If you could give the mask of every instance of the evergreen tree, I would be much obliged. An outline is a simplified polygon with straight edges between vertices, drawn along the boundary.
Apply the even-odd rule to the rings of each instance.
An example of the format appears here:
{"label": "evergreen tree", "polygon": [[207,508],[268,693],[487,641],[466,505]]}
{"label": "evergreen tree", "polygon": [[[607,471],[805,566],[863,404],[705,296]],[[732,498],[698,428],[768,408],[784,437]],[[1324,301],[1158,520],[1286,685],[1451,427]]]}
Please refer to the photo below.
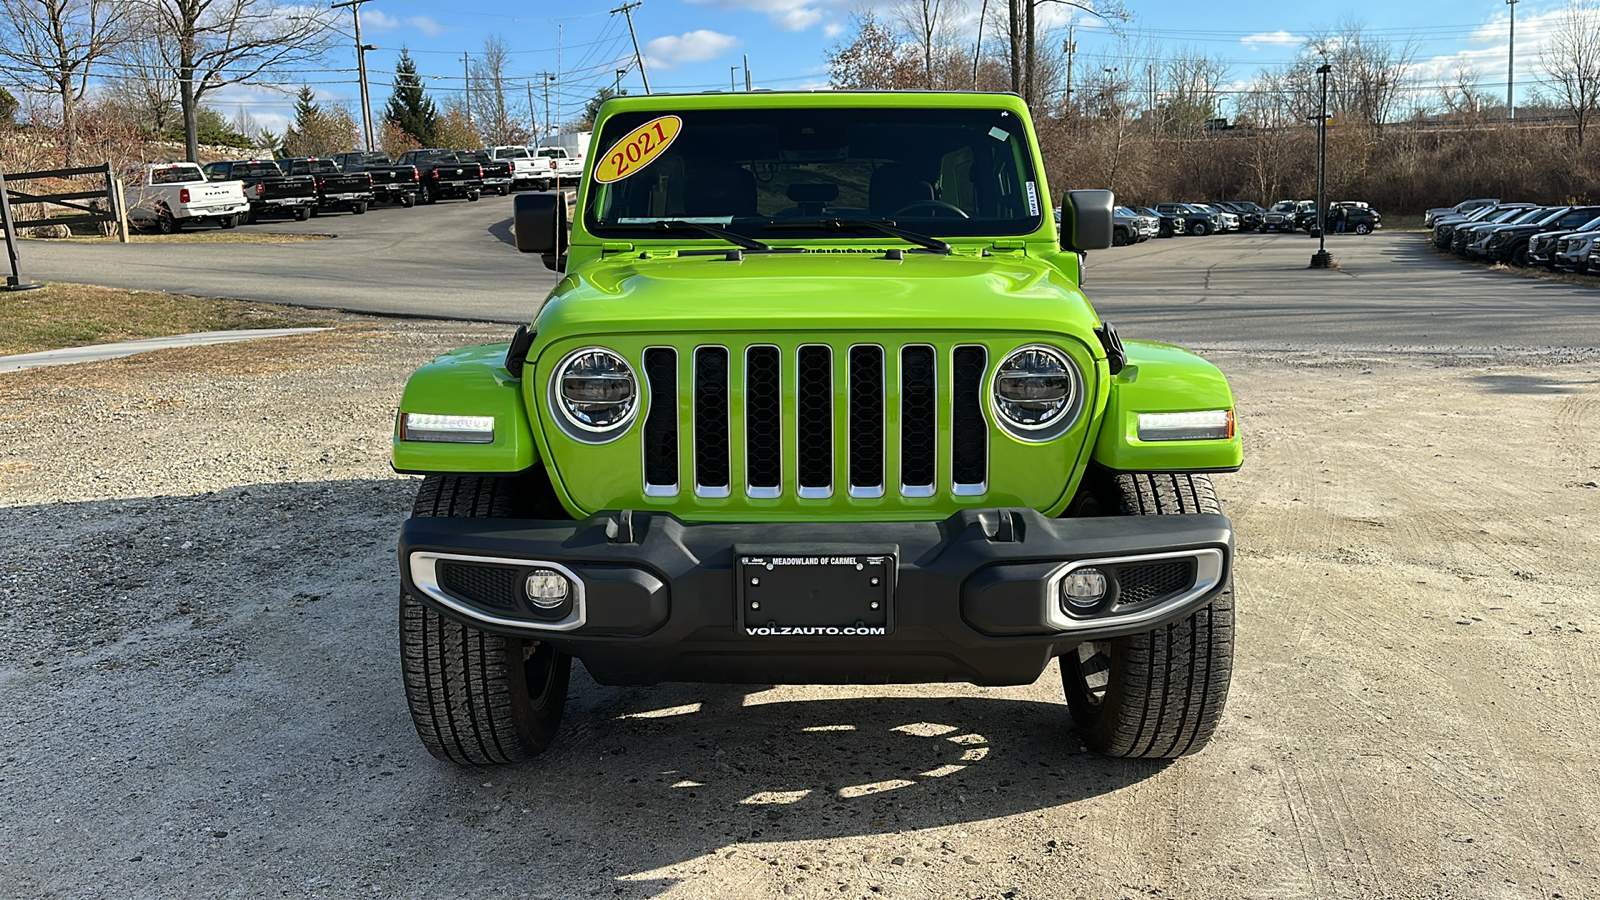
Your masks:
{"label": "evergreen tree", "polygon": [[384,113],[384,119],[411,136],[422,147],[437,146],[437,132],[439,124],[439,114],[432,99],[426,95],[414,63],[404,46],[396,66],[393,92]]}
{"label": "evergreen tree", "polygon": [[314,91],[307,85],[303,85],[298,93],[294,111],[293,129],[302,132],[313,126],[321,115],[320,106],[314,102]]}

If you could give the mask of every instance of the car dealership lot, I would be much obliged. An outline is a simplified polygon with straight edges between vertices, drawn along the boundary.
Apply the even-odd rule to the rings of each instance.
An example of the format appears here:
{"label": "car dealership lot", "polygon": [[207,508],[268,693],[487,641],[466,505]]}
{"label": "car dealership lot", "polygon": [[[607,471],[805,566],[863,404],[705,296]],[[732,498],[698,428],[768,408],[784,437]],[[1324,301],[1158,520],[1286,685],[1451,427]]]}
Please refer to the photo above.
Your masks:
{"label": "car dealership lot", "polygon": [[[1167,765],[1103,761],[1080,752],[1053,672],[1029,687],[599,687],[578,672],[560,743],[531,767],[468,771],[437,764],[415,741],[398,688],[392,539],[416,484],[387,470],[388,430],[401,381],[420,361],[453,345],[505,337],[506,326],[384,320],[348,323],[330,332],[0,376],[0,802],[0,896],[287,896],[1414,897],[1582,897],[1598,891],[1600,793],[1589,774],[1600,743],[1600,619],[1593,599],[1600,510],[1600,338],[1593,291],[1433,263],[1415,234],[1329,240],[1342,272],[1302,271],[1314,240],[1248,235],[1155,241],[1093,255],[1088,287],[1126,337],[1186,341],[1222,367],[1234,382],[1248,459],[1242,472],[1215,478],[1238,531],[1240,642],[1232,699],[1215,743],[1202,754]],[[411,286],[363,263],[302,280],[297,290],[424,297],[438,268],[485,286],[461,303],[538,303],[546,270],[495,238],[484,207]],[[417,238],[397,233],[360,245],[402,263]],[[382,220],[377,212],[305,223],[327,231]]]}

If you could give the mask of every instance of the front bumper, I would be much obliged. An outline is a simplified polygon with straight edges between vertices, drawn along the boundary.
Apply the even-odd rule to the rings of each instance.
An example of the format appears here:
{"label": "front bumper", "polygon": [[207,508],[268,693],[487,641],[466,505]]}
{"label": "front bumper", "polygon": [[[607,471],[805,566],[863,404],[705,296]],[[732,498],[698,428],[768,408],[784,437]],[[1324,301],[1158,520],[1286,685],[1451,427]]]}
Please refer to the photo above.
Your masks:
{"label": "front bumper", "polygon": [[[544,641],[581,659],[595,680],[609,684],[650,684],[668,680],[743,683],[909,683],[948,681],[1008,685],[1033,683],[1050,660],[1086,641],[1145,631],[1185,617],[1227,588],[1233,557],[1231,524],[1223,515],[1050,519],[1031,509],[973,509],[936,522],[688,524],[667,513],[603,513],[580,522],[502,519],[412,518],[399,535],[402,578],[407,593],[441,612],[485,630]],[[757,613],[746,611],[737,567],[752,556],[889,556],[894,587],[877,622],[884,634],[852,634],[851,624],[772,633]],[[1110,589],[1100,609],[1068,615],[1057,598],[1064,570],[1091,563],[1109,577]],[[520,586],[535,567],[560,571],[575,585],[564,608],[541,614],[525,597]]]}

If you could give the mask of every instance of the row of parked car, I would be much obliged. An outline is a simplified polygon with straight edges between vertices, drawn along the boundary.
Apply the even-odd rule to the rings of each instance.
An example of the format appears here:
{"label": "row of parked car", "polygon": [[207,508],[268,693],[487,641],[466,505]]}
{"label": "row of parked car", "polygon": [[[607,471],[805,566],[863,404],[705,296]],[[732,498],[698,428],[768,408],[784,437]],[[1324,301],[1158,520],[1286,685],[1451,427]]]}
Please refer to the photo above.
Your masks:
{"label": "row of parked car", "polygon": [[[1317,214],[1315,201],[1279,201],[1269,210],[1249,201],[1226,201],[1158,203],[1152,207],[1117,206],[1115,210],[1114,243],[1120,246],[1159,237],[1186,235],[1203,236],[1208,234],[1247,231],[1268,232],[1310,231],[1316,227]],[[1367,234],[1381,227],[1381,215],[1363,201],[1342,201],[1329,204],[1328,231]]]}
{"label": "row of parked car", "polygon": [[328,211],[348,211],[360,216],[376,203],[409,207],[451,199],[478,200],[486,191],[503,195],[520,188],[546,189],[581,177],[582,161],[562,148],[497,147],[474,151],[427,149],[408,151],[395,160],[379,152],[354,151],[326,157],[223,160],[200,166],[188,162],[146,165],[124,174],[129,190],[129,218],[137,225],[172,234],[189,225],[207,223],[230,229],[269,216],[291,217],[301,221]]}
{"label": "row of parked car", "polygon": [[1506,202],[1490,198],[1477,198],[1449,207],[1428,210],[1424,217],[1434,247],[1462,257],[1519,266],[1542,266],[1550,269],[1600,275],[1600,205],[1566,205],[1546,206],[1523,202]]}

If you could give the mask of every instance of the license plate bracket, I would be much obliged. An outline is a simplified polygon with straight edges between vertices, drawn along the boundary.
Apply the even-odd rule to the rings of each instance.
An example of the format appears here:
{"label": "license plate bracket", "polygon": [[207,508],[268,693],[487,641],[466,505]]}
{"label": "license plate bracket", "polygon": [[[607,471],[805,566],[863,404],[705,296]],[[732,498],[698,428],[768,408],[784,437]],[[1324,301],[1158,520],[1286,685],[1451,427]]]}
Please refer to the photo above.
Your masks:
{"label": "license plate bracket", "polygon": [[749,637],[835,637],[882,636],[893,632],[898,561],[895,547],[817,546],[802,547],[735,547],[736,595],[740,628]]}

